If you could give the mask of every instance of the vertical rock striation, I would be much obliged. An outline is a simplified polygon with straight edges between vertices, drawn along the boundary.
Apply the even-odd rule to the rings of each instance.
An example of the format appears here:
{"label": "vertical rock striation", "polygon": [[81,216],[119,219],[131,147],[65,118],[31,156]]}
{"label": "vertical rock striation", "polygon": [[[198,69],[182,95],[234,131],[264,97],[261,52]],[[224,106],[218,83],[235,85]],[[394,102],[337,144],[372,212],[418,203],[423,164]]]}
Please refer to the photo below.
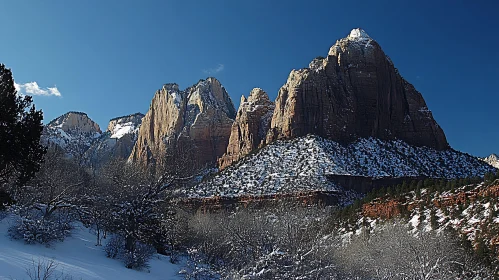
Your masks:
{"label": "vertical rock striation", "polygon": [[266,92],[259,88],[254,88],[247,99],[242,95],[240,106],[237,113],[235,121],[232,126],[228,145],[226,153],[219,159],[219,167],[222,169],[230,165],[260,146],[264,141],[270,126],[270,122],[275,106],[270,100]]}
{"label": "vertical rock striation", "polygon": [[232,123],[235,116],[235,109],[231,99],[225,89],[216,78],[207,78],[184,90],[180,90],[177,84],[167,84],[157,91],[152,101],[149,109],[142,121],[137,141],[130,156],[131,161],[147,164],[152,163],[161,163],[167,154],[187,152],[194,152],[196,157],[196,163],[200,165],[215,163],[217,159],[225,152],[229,139]]}
{"label": "vertical rock striation", "polygon": [[374,137],[385,140],[400,139],[412,145],[429,147],[441,150],[449,148],[444,132],[435,121],[422,96],[414,87],[402,77],[378,44],[361,29],[355,29],[346,37],[336,42],[330,49],[327,58],[318,57],[311,62],[308,68],[292,71],[286,83],[279,91],[269,131],[266,138],[266,143],[270,143],[277,139],[289,139],[309,134],[313,134],[341,142],[349,142],[361,137]]}

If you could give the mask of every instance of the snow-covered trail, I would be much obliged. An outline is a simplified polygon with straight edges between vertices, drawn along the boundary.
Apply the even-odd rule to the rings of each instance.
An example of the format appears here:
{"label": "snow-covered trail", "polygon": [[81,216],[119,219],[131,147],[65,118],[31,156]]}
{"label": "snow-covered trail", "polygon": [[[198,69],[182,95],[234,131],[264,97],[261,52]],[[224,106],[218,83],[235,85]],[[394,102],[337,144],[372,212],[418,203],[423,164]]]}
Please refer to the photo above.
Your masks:
{"label": "snow-covered trail", "polygon": [[67,238],[64,242],[55,243],[52,247],[48,248],[42,245],[28,245],[16,240],[10,240],[7,234],[10,219],[6,218],[0,221],[0,280],[15,279],[30,279],[26,273],[26,268],[32,267],[33,261],[38,262],[39,259],[46,260],[53,259],[57,264],[57,271],[70,275],[75,279],[97,279],[101,280],[114,279],[124,280],[159,279],[180,279],[178,272],[181,266],[171,264],[168,257],[157,255],[150,261],[150,267],[149,272],[136,271],[125,268],[123,264],[117,260],[106,258],[105,254],[102,247],[95,246],[95,236],[91,233],[85,227],[79,226],[73,230],[72,236]]}

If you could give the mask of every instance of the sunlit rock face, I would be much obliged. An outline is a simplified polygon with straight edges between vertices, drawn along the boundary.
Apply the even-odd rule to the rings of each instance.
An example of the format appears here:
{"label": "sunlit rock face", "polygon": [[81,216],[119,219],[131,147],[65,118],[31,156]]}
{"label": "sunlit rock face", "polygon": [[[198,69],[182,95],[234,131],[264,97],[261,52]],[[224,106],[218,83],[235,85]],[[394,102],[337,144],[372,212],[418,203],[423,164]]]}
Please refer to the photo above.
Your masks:
{"label": "sunlit rock face", "polygon": [[375,40],[368,36],[364,30],[354,29],[347,37],[339,40],[331,47],[327,56],[314,59],[306,69],[292,70],[286,83],[279,91],[266,143],[270,143],[278,139],[290,139],[309,134],[313,134],[339,142],[351,142],[358,138],[373,137],[386,140],[400,139],[412,145],[429,147],[439,150],[449,149],[449,145],[443,131],[434,119],[421,94],[408,82],[400,74]]}
{"label": "sunlit rock face", "polygon": [[235,121],[232,126],[228,145],[226,153],[219,159],[219,167],[222,169],[230,165],[246,155],[263,144],[267,133],[270,126],[270,122],[275,106],[270,100],[266,92],[259,88],[255,88],[251,92],[248,98],[242,96],[240,104]]}
{"label": "sunlit rock face", "polygon": [[225,89],[216,78],[207,78],[184,90],[180,90],[177,84],[167,84],[157,91],[152,101],[149,109],[142,121],[137,141],[131,154],[129,160],[146,164],[161,162],[167,154],[175,153],[190,152],[194,151],[196,163],[200,165],[207,164],[215,164],[217,159],[225,153],[236,112],[233,103]]}

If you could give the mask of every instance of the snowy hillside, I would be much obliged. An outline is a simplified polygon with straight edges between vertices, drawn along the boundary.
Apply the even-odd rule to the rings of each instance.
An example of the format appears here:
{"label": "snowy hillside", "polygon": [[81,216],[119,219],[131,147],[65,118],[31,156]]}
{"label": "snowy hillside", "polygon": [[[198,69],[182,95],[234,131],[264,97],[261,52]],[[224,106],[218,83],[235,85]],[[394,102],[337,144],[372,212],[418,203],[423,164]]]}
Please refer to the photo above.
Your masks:
{"label": "snowy hillside", "polygon": [[497,233],[499,229],[499,180],[485,182],[470,183],[463,180],[458,184],[459,180],[451,183],[443,184],[436,182],[428,184],[426,188],[416,189],[406,192],[394,192],[375,195],[373,199],[361,202],[356,206],[343,210],[345,219],[335,219],[337,233],[346,241],[363,232],[372,232],[378,228],[382,228],[388,220],[399,220],[408,225],[413,235],[418,235],[424,232],[435,232],[439,234],[452,232],[458,234],[461,244],[475,251],[478,257],[485,259],[496,272],[495,276],[487,279],[497,279],[499,254],[496,248],[499,243]]}
{"label": "snowy hillside", "polygon": [[63,272],[65,276],[74,278],[59,278],[63,279],[105,280],[118,278],[122,280],[159,279],[180,279],[178,272],[181,267],[170,263],[168,257],[157,255],[150,261],[150,267],[149,271],[138,271],[125,268],[123,264],[118,260],[106,258],[105,253],[102,248],[95,246],[95,236],[85,228],[81,226],[74,230],[71,237],[68,237],[64,242],[55,244],[55,247],[47,247],[40,245],[27,245],[20,241],[14,240],[10,240],[7,234],[10,219],[6,218],[0,221],[0,280],[15,279],[29,279],[26,270],[33,268],[33,261],[37,264],[39,260],[46,263],[53,259],[57,266],[55,276],[60,276]]}
{"label": "snowy hillside", "polygon": [[494,168],[475,157],[453,150],[438,151],[428,148],[411,146],[401,141],[384,141],[372,138],[368,139],[361,139],[354,143],[345,146],[335,142],[311,135],[287,141],[277,141],[263,148],[254,154],[247,157],[208,180],[186,191],[186,196],[193,197],[256,195],[304,191],[319,190],[333,191],[342,189],[327,180],[329,175],[351,175],[377,178],[390,177],[410,177],[425,176],[435,178],[458,178],[482,176],[487,172],[496,170]]}

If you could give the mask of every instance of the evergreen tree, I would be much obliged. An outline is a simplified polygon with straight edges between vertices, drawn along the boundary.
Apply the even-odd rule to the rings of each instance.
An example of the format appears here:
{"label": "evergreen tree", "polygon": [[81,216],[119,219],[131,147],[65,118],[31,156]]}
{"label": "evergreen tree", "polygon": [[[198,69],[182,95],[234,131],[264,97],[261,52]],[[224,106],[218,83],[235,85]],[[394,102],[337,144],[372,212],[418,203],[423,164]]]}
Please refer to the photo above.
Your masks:
{"label": "evergreen tree", "polygon": [[14,179],[19,185],[27,182],[39,169],[45,152],[45,148],[39,144],[43,127],[42,123],[43,115],[41,110],[36,110],[31,96],[22,96],[18,95],[14,85],[14,82],[11,71],[2,64],[0,64],[0,184]]}
{"label": "evergreen tree", "polygon": [[438,227],[438,223],[435,209],[433,206],[430,211],[430,224],[433,230],[436,230]]}

